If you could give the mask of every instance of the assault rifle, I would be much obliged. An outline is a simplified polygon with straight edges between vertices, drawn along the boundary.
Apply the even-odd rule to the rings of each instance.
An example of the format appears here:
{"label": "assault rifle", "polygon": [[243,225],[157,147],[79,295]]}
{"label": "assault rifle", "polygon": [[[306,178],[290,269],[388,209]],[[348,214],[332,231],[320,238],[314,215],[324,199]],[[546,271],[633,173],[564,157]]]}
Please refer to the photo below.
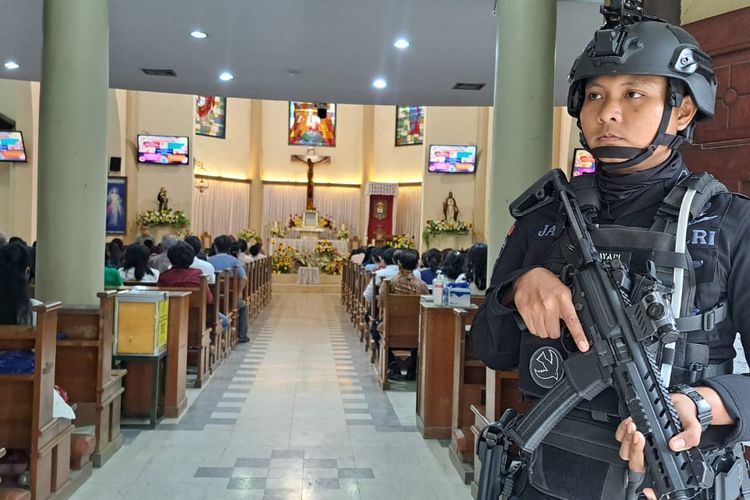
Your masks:
{"label": "assault rifle", "polygon": [[510,205],[512,216],[519,218],[549,203],[561,203],[565,217],[565,226],[560,238],[560,246],[566,264],[561,275],[562,281],[571,287],[573,302],[590,346],[586,353],[578,352],[574,347],[566,348],[569,354],[564,363],[565,376],[522,417],[507,409],[500,420],[484,428],[477,445],[477,452],[483,460],[477,500],[495,500],[502,494],[508,497],[512,487],[511,447],[514,443],[525,453],[533,453],[542,441],[571,410],[584,400],[591,400],[607,388],[612,387],[646,440],[644,452],[646,464],[657,498],[671,499],[714,498],[703,493],[714,484],[714,470],[698,448],[673,453],[668,443],[682,428],[668,392],[661,378],[656,356],[663,344],[675,341],[679,334],[668,302],[669,290],[662,286],[652,268],[649,276],[630,277],[626,266],[618,261],[602,262],[592,240],[574,193],[561,170],[553,169]]}

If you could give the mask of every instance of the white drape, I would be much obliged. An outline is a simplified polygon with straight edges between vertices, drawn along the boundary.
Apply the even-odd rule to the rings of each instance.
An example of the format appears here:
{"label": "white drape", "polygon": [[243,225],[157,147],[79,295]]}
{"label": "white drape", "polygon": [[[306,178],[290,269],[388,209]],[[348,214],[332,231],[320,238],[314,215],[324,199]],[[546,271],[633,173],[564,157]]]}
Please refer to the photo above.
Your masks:
{"label": "white drape", "polygon": [[[343,222],[352,234],[358,234],[359,225],[360,195],[361,191],[359,187],[315,186],[314,191],[314,203],[321,216],[331,216],[337,230]],[[291,214],[300,214],[304,211],[306,203],[306,185],[289,185],[265,184],[263,191],[264,195],[263,204],[263,235],[269,238],[269,232],[275,221],[278,221],[281,227],[285,227]]]}
{"label": "white drape", "polygon": [[236,234],[240,231],[248,228],[248,223],[250,200],[250,185],[246,183],[208,179],[208,189],[201,193],[196,190],[193,196],[193,211],[192,231],[198,235],[207,232],[214,238],[219,235],[226,234]]}
{"label": "white drape", "polygon": [[398,234],[405,234],[413,237],[415,242],[418,244],[421,237],[421,228],[420,224],[422,197],[422,185],[417,186],[400,186],[396,197],[395,232]]}

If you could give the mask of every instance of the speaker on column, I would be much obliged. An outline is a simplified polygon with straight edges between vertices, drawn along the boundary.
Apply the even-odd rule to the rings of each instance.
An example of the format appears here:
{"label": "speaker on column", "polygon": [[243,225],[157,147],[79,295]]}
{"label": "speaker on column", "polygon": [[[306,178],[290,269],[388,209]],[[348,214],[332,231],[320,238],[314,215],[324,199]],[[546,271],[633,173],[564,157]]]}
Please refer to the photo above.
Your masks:
{"label": "speaker on column", "polygon": [[121,157],[110,157],[109,167],[109,171],[112,172],[117,172],[117,173],[121,172]]}

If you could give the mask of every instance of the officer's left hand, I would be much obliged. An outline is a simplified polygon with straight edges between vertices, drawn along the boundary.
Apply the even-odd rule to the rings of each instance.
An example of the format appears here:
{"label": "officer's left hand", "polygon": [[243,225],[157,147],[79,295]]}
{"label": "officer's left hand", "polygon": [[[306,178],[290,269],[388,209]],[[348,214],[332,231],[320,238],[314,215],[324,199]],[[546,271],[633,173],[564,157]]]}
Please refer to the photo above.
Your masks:
{"label": "officer's left hand", "polygon": [[[699,445],[702,430],[700,423],[697,418],[697,409],[695,403],[688,397],[682,394],[670,394],[677,414],[683,426],[683,431],[674,436],[669,442],[670,448],[674,451],[683,451]],[[628,462],[628,467],[635,472],[645,472],[644,456],[645,436],[637,430],[631,416],[621,422],[616,431],[616,439],[621,443],[619,454],[622,459]],[[649,500],[657,500],[652,488],[647,488],[642,491]]]}

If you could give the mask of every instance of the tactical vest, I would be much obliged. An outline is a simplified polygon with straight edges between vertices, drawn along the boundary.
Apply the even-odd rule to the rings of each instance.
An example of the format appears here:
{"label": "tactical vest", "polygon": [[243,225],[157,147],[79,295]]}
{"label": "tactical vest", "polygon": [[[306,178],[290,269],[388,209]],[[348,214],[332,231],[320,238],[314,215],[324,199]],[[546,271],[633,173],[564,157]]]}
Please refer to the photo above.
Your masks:
{"label": "tactical vest", "polygon": [[[723,185],[709,174],[693,174],[679,182],[669,193],[656,212],[653,223],[648,229],[611,225],[594,225],[590,233],[603,261],[618,259],[627,265],[632,275],[645,274],[652,262],[660,281],[672,288],[675,268],[684,269],[682,301],[677,326],[683,336],[677,345],[671,383],[691,383],[701,379],[732,372],[732,359],[713,365],[709,364],[709,348],[705,343],[718,336],[716,325],[728,316],[727,304],[721,303],[707,311],[697,312],[695,305],[696,274],[690,252],[676,253],[675,246],[678,215],[688,188],[696,189],[696,193],[690,206],[690,220],[696,220],[712,196],[728,191]],[[622,472],[625,466],[618,454],[619,446],[614,439],[614,429],[621,420],[616,394],[609,388],[590,402],[586,402],[570,413],[545,440],[533,460],[538,466],[530,466],[532,482],[537,489],[562,498],[598,498],[597,491],[604,491],[600,498],[613,498],[612,491],[622,491]],[[522,373],[518,382],[522,392],[533,399],[542,396],[556,381],[551,375],[557,367],[561,371],[561,361],[547,348],[554,347],[563,359],[566,355],[561,342],[524,335],[521,343],[520,366],[522,371],[528,366],[528,373]],[[595,221],[600,204],[599,195],[593,175],[578,177],[571,183],[582,211],[587,218]],[[580,482],[566,473],[571,470],[570,463],[577,463],[586,457],[594,459],[580,465],[585,469],[604,467],[600,474],[587,474],[587,482]],[[553,272],[559,272],[565,264],[557,248],[559,240],[553,246],[545,266]]]}

